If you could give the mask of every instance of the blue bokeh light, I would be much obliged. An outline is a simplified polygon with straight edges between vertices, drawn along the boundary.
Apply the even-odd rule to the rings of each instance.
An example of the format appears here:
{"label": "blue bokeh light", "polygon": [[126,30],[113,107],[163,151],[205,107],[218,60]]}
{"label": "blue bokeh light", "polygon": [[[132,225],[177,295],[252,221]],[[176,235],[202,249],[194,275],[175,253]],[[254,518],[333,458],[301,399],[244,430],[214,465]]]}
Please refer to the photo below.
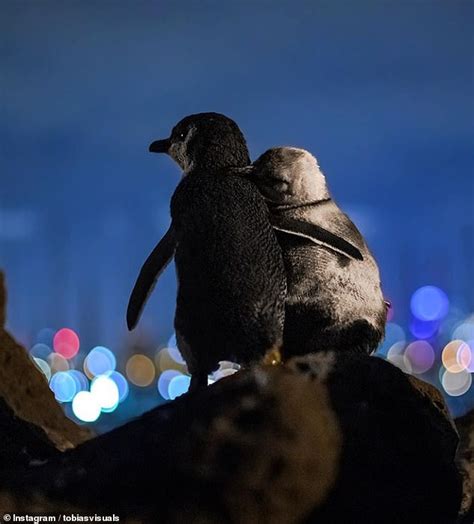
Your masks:
{"label": "blue bokeh light", "polygon": [[410,304],[413,315],[421,320],[428,321],[440,320],[446,316],[449,310],[449,301],[445,292],[436,286],[424,286],[420,288],[412,295]]}
{"label": "blue bokeh light", "polygon": [[116,366],[116,360],[115,355],[107,348],[102,346],[98,346],[93,348],[87,356],[85,362],[85,364],[90,373],[96,376],[97,375],[105,374],[108,372],[114,371]]}
{"label": "blue bokeh light", "polygon": [[76,385],[76,392],[83,391],[87,391],[89,388],[89,382],[86,376],[81,371],[74,369],[69,370],[65,373],[68,373],[70,377],[71,376],[74,381]]}
{"label": "blue bokeh light", "polygon": [[168,395],[171,400],[173,400],[179,396],[183,395],[185,393],[189,390],[190,382],[191,378],[187,375],[181,375],[173,378],[171,380],[168,387]]}
{"label": "blue bokeh light", "polygon": [[37,343],[45,344],[46,346],[53,347],[53,339],[56,332],[56,331],[51,328],[45,327],[47,328],[42,328],[37,334],[36,339]]}
{"label": "blue bokeh light", "polygon": [[51,389],[54,393],[56,399],[61,402],[70,402],[74,397],[77,391],[76,386],[76,382],[69,373],[70,372],[58,372],[53,375],[51,379],[49,384]]}
{"label": "blue bokeh light", "polygon": [[117,386],[119,394],[119,403],[123,402],[127,397],[129,393],[129,387],[128,382],[124,376],[120,373],[116,371],[112,371],[106,375],[113,380]]}
{"label": "blue bokeh light", "polygon": [[157,384],[158,392],[164,399],[168,400],[170,399],[169,394],[169,385],[171,380],[182,375],[182,373],[176,370],[170,370],[172,369],[162,372],[158,380]]}
{"label": "blue bokeh light", "polygon": [[91,384],[90,391],[101,407],[101,411],[110,413],[116,409],[119,403],[119,391],[116,383],[107,375],[100,375],[95,377]]}
{"label": "blue bokeh light", "polygon": [[389,321],[386,325],[385,334],[384,340],[378,349],[378,355],[387,355],[388,351],[394,344],[399,343],[403,343],[406,341],[406,337],[405,332],[401,326],[397,324]]}
{"label": "blue bokeh light", "polygon": [[179,350],[177,346],[176,334],[174,332],[173,334],[168,341],[167,350],[168,348],[168,353],[173,360],[177,363],[183,365],[187,364],[186,363]]}
{"label": "blue bokeh light", "polygon": [[413,336],[418,339],[428,339],[436,335],[438,331],[441,323],[437,320],[430,321],[422,320],[416,317],[412,317],[409,328]]}
{"label": "blue bokeh light", "polygon": [[32,348],[31,346],[30,352],[31,356],[42,359],[43,360],[47,360],[48,356],[52,353],[52,351],[51,347],[46,344],[42,343],[36,343]]}

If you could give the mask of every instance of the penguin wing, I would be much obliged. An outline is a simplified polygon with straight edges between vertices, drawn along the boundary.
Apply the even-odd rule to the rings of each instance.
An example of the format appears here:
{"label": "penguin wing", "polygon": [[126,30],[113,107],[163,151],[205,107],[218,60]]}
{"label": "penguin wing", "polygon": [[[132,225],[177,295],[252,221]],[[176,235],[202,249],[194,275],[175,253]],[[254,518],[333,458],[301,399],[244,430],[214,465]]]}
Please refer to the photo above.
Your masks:
{"label": "penguin wing", "polygon": [[292,235],[305,238],[319,245],[322,245],[330,249],[351,259],[360,260],[364,260],[361,251],[355,246],[346,240],[339,236],[334,234],[318,225],[288,217],[271,215],[271,221],[272,225],[275,230],[283,232]]}
{"label": "penguin wing", "polygon": [[131,294],[128,305],[126,318],[128,329],[131,331],[136,327],[144,307],[155,286],[158,279],[173,257],[176,249],[176,238],[172,223],[167,232],[159,242],[148,257],[142,267]]}

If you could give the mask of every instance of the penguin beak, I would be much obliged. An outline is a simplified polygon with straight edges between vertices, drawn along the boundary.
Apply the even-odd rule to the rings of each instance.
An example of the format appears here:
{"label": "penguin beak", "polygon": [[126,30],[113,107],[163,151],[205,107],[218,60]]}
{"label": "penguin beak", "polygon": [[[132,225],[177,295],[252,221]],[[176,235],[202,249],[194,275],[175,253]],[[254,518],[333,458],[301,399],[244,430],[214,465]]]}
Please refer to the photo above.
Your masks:
{"label": "penguin beak", "polygon": [[171,143],[170,139],[165,139],[163,140],[158,140],[151,143],[149,147],[149,152],[158,153],[168,153]]}

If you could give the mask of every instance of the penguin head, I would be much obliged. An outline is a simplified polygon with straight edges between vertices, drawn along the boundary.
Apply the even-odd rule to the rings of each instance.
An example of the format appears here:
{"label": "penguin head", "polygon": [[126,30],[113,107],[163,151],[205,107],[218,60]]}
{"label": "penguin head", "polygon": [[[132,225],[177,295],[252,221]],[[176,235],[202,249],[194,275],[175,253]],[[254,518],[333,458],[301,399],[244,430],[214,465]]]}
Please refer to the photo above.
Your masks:
{"label": "penguin head", "polygon": [[244,136],[235,122],[222,114],[214,113],[200,113],[185,117],[175,125],[168,139],[154,141],[149,147],[149,152],[165,153],[175,160],[186,174],[199,170],[210,172],[216,172],[226,167],[243,167],[250,163],[247,146]]}
{"label": "penguin head", "polygon": [[264,197],[271,203],[279,205],[295,205],[304,204],[328,198],[329,194],[325,178],[320,169],[316,158],[306,150],[292,147],[278,147],[267,150],[250,166],[241,170],[252,180],[256,183]]}

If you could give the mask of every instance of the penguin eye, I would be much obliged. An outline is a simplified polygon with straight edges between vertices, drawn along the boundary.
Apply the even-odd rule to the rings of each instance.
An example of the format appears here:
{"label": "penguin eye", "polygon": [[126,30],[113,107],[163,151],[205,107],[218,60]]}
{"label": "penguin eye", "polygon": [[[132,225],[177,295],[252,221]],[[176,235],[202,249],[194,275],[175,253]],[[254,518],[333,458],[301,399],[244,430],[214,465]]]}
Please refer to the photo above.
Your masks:
{"label": "penguin eye", "polygon": [[180,133],[178,136],[179,139],[184,139],[185,137],[185,133]]}

